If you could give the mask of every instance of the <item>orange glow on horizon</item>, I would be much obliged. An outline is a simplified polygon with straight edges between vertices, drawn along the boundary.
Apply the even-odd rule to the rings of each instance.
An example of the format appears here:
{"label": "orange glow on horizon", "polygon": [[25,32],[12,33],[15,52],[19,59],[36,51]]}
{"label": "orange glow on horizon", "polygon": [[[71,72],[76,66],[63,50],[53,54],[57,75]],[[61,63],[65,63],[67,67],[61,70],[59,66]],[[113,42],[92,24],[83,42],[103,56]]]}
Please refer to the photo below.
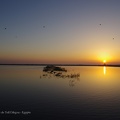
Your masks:
{"label": "orange glow on horizon", "polygon": [[[107,62],[109,64],[120,64],[118,61],[120,60],[119,58],[108,55],[107,53],[102,55],[103,54],[97,54],[99,55],[95,54],[82,54],[85,52],[81,53],[77,52],[74,55],[73,53],[69,55],[65,54],[57,54],[59,55],[55,54],[56,55],[52,54],[51,55],[47,54],[36,54],[38,53],[34,54],[33,53],[25,54],[27,53],[19,54],[3,54],[0,58],[0,64],[15,64],[13,63],[18,64],[105,64]],[[115,59],[112,59],[113,58]]]}

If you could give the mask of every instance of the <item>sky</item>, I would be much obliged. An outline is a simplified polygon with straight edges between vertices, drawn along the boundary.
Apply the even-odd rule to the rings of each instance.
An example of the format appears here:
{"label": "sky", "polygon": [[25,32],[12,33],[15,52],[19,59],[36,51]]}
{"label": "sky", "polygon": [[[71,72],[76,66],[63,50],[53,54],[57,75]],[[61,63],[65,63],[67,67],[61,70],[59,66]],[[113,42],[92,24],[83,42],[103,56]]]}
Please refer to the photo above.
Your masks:
{"label": "sky", "polygon": [[59,64],[102,64],[106,59],[106,63],[113,64],[120,64],[120,0],[0,0],[0,64],[11,63],[11,64],[15,63],[26,64],[32,63],[33,64],[54,64],[52,63]]}

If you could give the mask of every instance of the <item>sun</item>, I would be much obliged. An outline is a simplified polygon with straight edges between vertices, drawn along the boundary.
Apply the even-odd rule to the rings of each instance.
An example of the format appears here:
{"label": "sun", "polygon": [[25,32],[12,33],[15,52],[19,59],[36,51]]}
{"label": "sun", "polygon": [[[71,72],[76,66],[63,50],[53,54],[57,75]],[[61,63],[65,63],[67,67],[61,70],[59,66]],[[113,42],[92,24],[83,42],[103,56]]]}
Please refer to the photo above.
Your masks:
{"label": "sun", "polygon": [[106,60],[103,60],[104,65],[106,62]]}
{"label": "sun", "polygon": [[98,55],[98,59],[102,64],[106,64],[110,62],[112,59],[111,55],[108,53],[104,52],[100,52]]}
{"label": "sun", "polygon": [[106,64],[106,60],[104,58],[103,63],[105,66]]}

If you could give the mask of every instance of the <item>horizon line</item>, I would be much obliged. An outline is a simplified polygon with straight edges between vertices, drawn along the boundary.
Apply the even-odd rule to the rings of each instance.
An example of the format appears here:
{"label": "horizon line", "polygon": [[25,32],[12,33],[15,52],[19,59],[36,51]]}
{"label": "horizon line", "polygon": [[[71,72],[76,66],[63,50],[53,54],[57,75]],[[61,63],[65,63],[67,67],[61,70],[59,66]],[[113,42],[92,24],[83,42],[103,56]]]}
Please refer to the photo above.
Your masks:
{"label": "horizon line", "polygon": [[49,65],[62,66],[101,66],[114,67],[120,67],[120,64],[49,64],[51,63],[45,64],[47,63],[43,64],[38,64],[30,63],[32,64],[28,63],[30,64],[24,63],[26,64],[21,63],[23,64],[0,64],[1,65],[16,65],[21,66],[19,65],[23,66],[27,65],[25,66],[45,66]]}

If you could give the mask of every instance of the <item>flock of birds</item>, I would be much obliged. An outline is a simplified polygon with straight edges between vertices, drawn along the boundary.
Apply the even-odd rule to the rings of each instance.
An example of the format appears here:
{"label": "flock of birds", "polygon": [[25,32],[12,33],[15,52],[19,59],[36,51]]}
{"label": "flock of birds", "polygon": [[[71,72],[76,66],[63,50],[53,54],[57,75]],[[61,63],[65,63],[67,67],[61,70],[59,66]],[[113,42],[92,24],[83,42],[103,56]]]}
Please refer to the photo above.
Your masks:
{"label": "flock of birds", "polygon": [[[46,28],[45,24],[44,26],[43,24],[42,28]],[[101,26],[103,24],[100,23],[99,25]],[[114,40],[116,38],[113,37],[112,39]],[[7,30],[6,26],[4,29]]]}

